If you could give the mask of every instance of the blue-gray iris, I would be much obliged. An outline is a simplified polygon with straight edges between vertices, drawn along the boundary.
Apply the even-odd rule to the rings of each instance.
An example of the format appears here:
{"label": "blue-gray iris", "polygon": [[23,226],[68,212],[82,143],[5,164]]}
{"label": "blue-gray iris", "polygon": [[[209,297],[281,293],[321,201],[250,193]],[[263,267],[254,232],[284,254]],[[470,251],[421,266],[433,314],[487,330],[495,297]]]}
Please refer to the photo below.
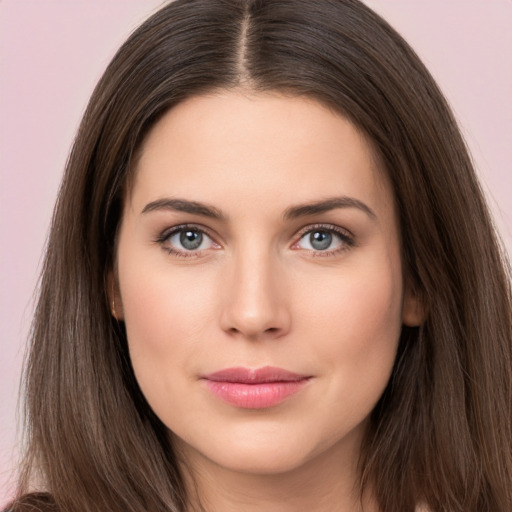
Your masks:
{"label": "blue-gray iris", "polygon": [[331,245],[332,241],[332,234],[328,232],[324,231],[316,231],[311,233],[310,238],[310,242],[312,247],[317,250],[325,250]]}
{"label": "blue-gray iris", "polygon": [[181,231],[180,238],[180,242],[185,249],[190,250],[195,250],[200,246],[202,242],[203,236],[201,232],[189,230]]}

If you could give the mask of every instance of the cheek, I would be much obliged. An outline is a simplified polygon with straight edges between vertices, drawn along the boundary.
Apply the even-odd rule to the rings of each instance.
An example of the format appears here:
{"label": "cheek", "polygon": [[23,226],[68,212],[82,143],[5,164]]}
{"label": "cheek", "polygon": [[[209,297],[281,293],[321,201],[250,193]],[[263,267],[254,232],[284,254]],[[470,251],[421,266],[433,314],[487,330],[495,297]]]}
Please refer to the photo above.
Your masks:
{"label": "cheek", "polygon": [[[367,375],[369,371],[387,378],[393,365],[401,329],[402,280],[399,266],[388,260],[369,265],[349,267],[344,268],[337,277],[326,279],[323,287],[315,286],[314,291],[301,299],[304,314],[297,317],[311,320],[310,330],[315,329],[316,356],[330,362],[332,369],[341,375]],[[343,371],[339,371],[339,366],[343,366]],[[307,328],[304,322],[303,329]]]}
{"label": "cheek", "polygon": [[[120,283],[123,305],[123,309],[131,361],[139,384],[148,399],[168,392],[168,386],[179,386],[179,371],[185,368],[193,370],[197,354],[206,336],[206,331],[213,321],[211,310],[213,291],[205,279],[197,279],[178,269],[173,271],[167,266],[157,265],[144,267],[138,266],[137,270],[131,270],[127,264],[119,273],[125,278]],[[164,378],[173,374],[173,379]]]}

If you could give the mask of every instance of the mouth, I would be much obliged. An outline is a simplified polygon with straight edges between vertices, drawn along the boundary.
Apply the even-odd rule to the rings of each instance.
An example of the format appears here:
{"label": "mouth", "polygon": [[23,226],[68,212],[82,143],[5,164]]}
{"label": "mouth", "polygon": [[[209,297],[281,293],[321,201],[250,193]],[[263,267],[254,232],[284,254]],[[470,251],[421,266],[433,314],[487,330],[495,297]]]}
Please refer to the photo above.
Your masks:
{"label": "mouth", "polygon": [[275,406],[299,392],[305,387],[312,377],[295,373],[276,367],[264,367],[256,369],[238,367],[236,368],[229,368],[200,377],[205,383],[207,389],[217,397],[233,406],[246,409],[263,409]]}

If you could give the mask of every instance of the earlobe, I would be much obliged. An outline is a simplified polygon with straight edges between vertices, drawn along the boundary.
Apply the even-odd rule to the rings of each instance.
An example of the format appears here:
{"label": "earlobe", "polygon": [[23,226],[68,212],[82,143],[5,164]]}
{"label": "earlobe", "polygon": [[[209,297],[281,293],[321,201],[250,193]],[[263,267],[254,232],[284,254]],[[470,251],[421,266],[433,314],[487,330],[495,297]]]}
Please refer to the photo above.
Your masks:
{"label": "earlobe", "polygon": [[406,286],[402,310],[402,323],[407,326],[412,327],[417,327],[423,324],[425,320],[427,308],[423,299],[411,286]]}
{"label": "earlobe", "polygon": [[120,294],[119,290],[119,286],[112,270],[108,274],[106,282],[107,286],[107,295],[111,314],[116,320],[121,321],[124,319],[123,312],[122,303]]}

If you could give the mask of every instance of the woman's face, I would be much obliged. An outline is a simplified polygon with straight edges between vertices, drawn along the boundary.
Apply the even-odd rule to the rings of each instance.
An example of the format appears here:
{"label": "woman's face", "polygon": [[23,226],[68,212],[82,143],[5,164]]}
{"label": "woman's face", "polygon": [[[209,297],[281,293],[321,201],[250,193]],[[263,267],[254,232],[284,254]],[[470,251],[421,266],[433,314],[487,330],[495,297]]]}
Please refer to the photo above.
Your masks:
{"label": "woman's face", "polygon": [[397,220],[390,184],[374,158],[367,142],[348,120],[310,99],[234,91],[191,98],[169,111],[155,126],[144,143],[131,191],[126,198],[118,245],[117,270],[119,293],[116,297],[117,316],[125,321],[131,360],[140,389],[186,459],[242,472],[273,473],[299,468],[318,458],[334,455],[341,460],[355,460],[367,419],[386,386],[394,361],[402,322],[413,324],[416,320],[414,299],[404,292]]}

